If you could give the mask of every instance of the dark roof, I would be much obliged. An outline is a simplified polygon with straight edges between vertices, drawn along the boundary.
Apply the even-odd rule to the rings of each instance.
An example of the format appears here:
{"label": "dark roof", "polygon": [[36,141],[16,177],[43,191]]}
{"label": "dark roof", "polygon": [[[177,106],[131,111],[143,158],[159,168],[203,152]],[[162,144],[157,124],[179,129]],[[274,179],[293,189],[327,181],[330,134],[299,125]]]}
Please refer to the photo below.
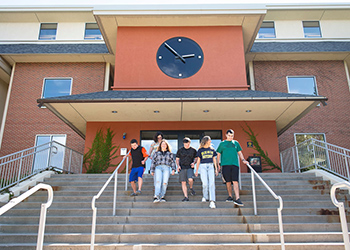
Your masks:
{"label": "dark roof", "polygon": [[248,100],[248,101],[255,100],[289,100],[293,99],[298,100],[327,100],[326,97],[310,95],[296,94],[277,92],[258,91],[248,90],[244,91],[234,90],[202,90],[194,91],[196,90],[182,91],[118,91],[107,91],[73,95],[43,99],[38,99],[38,102],[42,103],[69,102],[97,102],[130,101],[191,101],[195,100],[202,101],[217,100],[226,101],[235,100],[239,101]]}
{"label": "dark roof", "polygon": [[309,42],[255,42],[252,47],[251,52],[256,53],[281,52],[350,52],[350,42],[329,42],[323,41],[321,42],[311,41]]}
{"label": "dark roof", "polygon": [[109,53],[109,52],[105,44],[0,44],[0,54],[105,54]]}

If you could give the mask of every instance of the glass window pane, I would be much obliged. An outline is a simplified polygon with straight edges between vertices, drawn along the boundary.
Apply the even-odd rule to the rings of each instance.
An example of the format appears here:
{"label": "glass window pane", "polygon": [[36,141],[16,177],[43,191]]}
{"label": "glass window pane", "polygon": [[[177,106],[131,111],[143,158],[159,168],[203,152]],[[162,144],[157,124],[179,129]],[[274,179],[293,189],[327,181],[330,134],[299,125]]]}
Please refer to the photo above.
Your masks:
{"label": "glass window pane", "polygon": [[54,97],[70,95],[71,91],[71,79],[45,79],[43,94],[43,98],[47,98]]}
{"label": "glass window pane", "polygon": [[98,23],[87,23],[86,26],[85,30],[85,34],[84,39],[87,40],[102,40],[102,36],[99,28],[97,24]]}
{"label": "glass window pane", "polygon": [[288,81],[288,85],[289,93],[304,94],[314,95],[318,95],[315,81],[314,77],[289,77],[287,79]]}
{"label": "glass window pane", "polygon": [[276,37],[275,34],[274,22],[263,22],[260,29],[258,34],[258,38],[274,38]]}
{"label": "glass window pane", "polygon": [[304,37],[309,38],[314,38],[321,37],[321,33],[320,26],[318,21],[303,21]]}
{"label": "glass window pane", "polygon": [[57,25],[56,23],[52,24],[50,23],[48,24],[41,24],[39,36],[39,40],[55,40],[56,38]]}

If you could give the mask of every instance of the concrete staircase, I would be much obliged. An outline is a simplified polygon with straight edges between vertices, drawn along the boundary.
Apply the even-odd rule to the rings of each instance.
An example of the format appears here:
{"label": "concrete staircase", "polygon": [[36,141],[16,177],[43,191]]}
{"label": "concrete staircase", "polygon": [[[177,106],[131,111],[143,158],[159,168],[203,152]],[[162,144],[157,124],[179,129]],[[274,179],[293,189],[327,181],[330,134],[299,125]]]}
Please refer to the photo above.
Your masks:
{"label": "concrete staircase", "polygon": [[[177,176],[171,176],[166,197],[168,202],[153,204],[153,177],[145,174],[142,196],[130,197],[130,192],[124,192],[125,175],[120,175],[118,181],[118,190],[117,217],[112,217],[113,181],[97,202],[98,211],[95,249],[196,249],[200,250],[217,249],[267,249],[271,250],[280,249],[280,240],[278,230],[277,211],[278,203],[258,181],[257,185],[258,216],[254,216],[252,197],[250,174],[242,174],[242,182],[241,199],[246,206],[238,208],[231,203],[225,202],[227,192],[220,178],[216,178],[217,209],[209,209],[209,202],[201,203],[201,179],[196,179],[194,187],[198,195],[190,197],[190,202],[181,202],[183,197],[180,184]],[[261,175],[277,195],[281,195],[284,201],[283,217],[286,245],[286,249],[301,250],[344,249],[337,208],[331,203],[329,193],[330,183],[310,174],[265,174]],[[70,249],[74,250],[89,249],[92,210],[91,201],[110,175],[56,175],[44,181],[54,187],[54,201],[48,212],[44,243],[44,249],[57,250]],[[40,207],[40,203],[47,201],[47,192],[40,191],[0,217],[0,249],[35,249],[36,244]],[[348,195],[340,192],[337,199],[347,201]]]}

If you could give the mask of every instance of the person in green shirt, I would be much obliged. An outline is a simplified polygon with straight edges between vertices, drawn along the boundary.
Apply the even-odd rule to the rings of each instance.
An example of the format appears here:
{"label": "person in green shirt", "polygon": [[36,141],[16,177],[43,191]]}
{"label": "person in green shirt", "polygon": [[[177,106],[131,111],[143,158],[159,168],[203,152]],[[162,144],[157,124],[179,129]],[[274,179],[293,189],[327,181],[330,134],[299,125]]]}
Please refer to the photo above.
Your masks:
{"label": "person in green shirt", "polygon": [[[244,164],[249,164],[244,158],[240,144],[235,140],[233,140],[234,136],[234,130],[230,129],[226,131],[226,140],[221,142],[218,147],[216,151],[217,151],[217,157],[218,161],[222,168],[222,175],[227,188],[228,193],[229,197],[226,200],[226,202],[233,202],[239,206],[244,206],[240,199],[239,192],[238,177],[239,179],[239,162],[238,155]],[[233,188],[235,195],[235,200],[233,200],[232,195],[232,185],[233,183]]]}

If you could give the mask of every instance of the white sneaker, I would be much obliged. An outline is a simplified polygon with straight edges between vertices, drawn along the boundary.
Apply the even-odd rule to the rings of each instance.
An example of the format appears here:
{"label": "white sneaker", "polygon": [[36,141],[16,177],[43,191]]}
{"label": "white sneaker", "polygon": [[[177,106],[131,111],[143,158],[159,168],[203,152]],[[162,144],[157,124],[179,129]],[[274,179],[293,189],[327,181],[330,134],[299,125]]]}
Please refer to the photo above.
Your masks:
{"label": "white sneaker", "polygon": [[216,207],[216,206],[214,201],[210,201],[209,207],[213,209],[217,208]]}
{"label": "white sneaker", "polygon": [[202,201],[203,202],[207,202],[207,201],[203,196]]}

